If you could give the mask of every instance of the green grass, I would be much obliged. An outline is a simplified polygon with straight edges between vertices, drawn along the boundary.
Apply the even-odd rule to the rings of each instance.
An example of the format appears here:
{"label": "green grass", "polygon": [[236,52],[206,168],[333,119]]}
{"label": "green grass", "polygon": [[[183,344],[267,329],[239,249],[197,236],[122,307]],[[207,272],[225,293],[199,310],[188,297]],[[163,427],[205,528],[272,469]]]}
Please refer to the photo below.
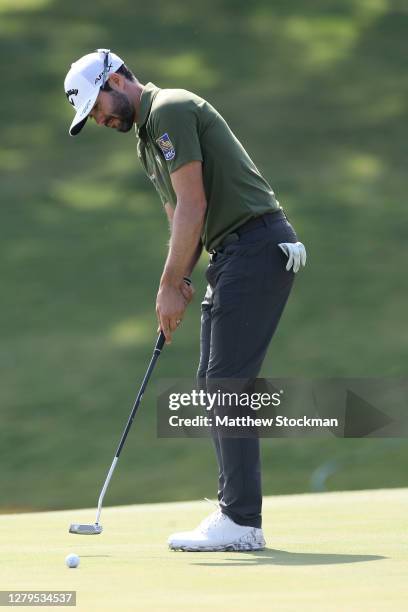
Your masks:
{"label": "green grass", "polygon": [[[263,368],[264,376],[404,376],[408,359],[406,315],[407,281],[402,262],[408,258],[405,154],[408,137],[405,117],[407,26],[408,15],[402,6],[382,0],[316,0],[306,2],[220,0],[181,2],[98,2],[98,10],[89,2],[53,0],[0,1],[0,49],[8,64],[0,152],[0,273],[2,292],[0,327],[0,461],[0,508],[52,509],[93,502],[145,368],[155,336],[155,295],[166,253],[167,225],[160,203],[137,161],[134,135],[125,136],[88,126],[78,139],[66,135],[73,112],[63,93],[63,79],[72,60],[97,47],[109,46],[125,58],[143,83],[150,80],[162,87],[186,87],[209,99],[222,113],[273,186],[309,253],[308,268],[300,275]],[[113,503],[186,499],[209,495],[215,490],[215,462],[208,441],[164,441],[155,439],[155,391],[149,388],[110,494]],[[309,491],[312,470],[335,456],[344,467],[328,481],[328,488],[405,486],[408,444],[388,453],[381,441],[278,441],[264,442],[264,481],[266,494]],[[205,286],[205,256],[193,277],[198,295],[173,343],[163,354],[155,378],[193,377],[198,363],[200,302]]]}
{"label": "green grass", "polygon": [[[124,612],[130,610],[217,610],[226,606],[238,610],[264,610],[330,612],[353,610],[364,612],[402,611],[406,609],[408,560],[405,535],[408,494],[406,489],[383,490],[269,497],[264,502],[264,530],[267,542],[266,550],[246,553],[186,553],[169,551],[165,543],[172,531],[192,528],[211,510],[206,503],[195,502],[115,507],[106,508],[102,514],[104,532],[99,536],[88,537],[68,534],[70,522],[94,522],[94,511],[90,509],[4,516],[0,517],[0,534],[2,545],[0,564],[3,590],[75,590],[77,594],[77,609],[86,611],[119,609]],[[65,555],[76,552],[81,559],[78,569],[68,569],[64,564]]]}

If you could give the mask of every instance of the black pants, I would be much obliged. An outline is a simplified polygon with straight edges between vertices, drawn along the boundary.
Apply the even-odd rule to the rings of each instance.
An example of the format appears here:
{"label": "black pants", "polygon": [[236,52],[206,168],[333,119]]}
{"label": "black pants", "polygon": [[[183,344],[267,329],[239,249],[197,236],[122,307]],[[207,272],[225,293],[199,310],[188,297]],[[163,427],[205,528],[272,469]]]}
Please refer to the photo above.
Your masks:
{"label": "black pants", "polygon": [[[204,384],[208,392],[216,392],[218,387],[213,380],[222,378],[253,379],[258,376],[269,344],[276,329],[291,290],[295,274],[285,269],[287,258],[277,245],[281,242],[297,242],[297,235],[284,213],[280,212],[265,215],[242,226],[221,245],[210,257],[210,262],[206,270],[207,290],[201,306],[201,327],[200,362],[197,374],[200,387]],[[242,438],[222,437],[214,428],[213,437],[219,469],[218,488],[218,499],[222,511],[238,524],[261,527],[262,500],[260,447],[258,438]]]}

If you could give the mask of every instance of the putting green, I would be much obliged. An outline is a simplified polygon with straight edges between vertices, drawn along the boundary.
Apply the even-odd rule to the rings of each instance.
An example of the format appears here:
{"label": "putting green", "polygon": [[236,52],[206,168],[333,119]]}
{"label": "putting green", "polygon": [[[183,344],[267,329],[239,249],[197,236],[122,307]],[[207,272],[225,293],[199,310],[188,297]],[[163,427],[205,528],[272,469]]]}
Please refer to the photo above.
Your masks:
{"label": "putting green", "polygon": [[[94,509],[0,516],[1,557],[0,562],[1,590],[77,590],[77,610],[142,610],[215,610],[338,611],[369,612],[406,610],[408,597],[408,553],[407,540],[408,488],[269,497],[264,500],[264,528],[268,549],[252,553],[185,553],[168,551],[166,544],[167,535],[173,531],[192,528],[213,509],[204,501],[105,508],[102,513],[103,534],[98,536],[81,536],[68,534],[70,522],[94,522]],[[70,552],[80,554],[81,562],[79,569],[68,569],[63,561]]]}

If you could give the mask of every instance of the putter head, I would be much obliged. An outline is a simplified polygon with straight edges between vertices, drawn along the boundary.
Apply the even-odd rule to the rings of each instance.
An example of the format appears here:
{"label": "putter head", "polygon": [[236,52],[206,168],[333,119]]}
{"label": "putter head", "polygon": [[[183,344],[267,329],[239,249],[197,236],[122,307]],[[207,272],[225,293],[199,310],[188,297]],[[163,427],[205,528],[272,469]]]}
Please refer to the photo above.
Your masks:
{"label": "putter head", "polygon": [[69,529],[69,533],[84,535],[94,535],[102,533],[103,529],[101,525],[94,523],[96,524],[71,524]]}

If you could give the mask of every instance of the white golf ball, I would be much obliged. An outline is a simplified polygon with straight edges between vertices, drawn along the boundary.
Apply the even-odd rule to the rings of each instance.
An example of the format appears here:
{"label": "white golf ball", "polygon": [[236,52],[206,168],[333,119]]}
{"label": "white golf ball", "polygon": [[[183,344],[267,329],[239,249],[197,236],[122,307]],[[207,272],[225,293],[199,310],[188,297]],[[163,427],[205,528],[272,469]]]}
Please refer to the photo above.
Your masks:
{"label": "white golf ball", "polygon": [[66,565],[70,568],[77,568],[79,565],[80,561],[80,557],[77,555],[72,553],[72,554],[67,555],[66,559],[65,560]]}

